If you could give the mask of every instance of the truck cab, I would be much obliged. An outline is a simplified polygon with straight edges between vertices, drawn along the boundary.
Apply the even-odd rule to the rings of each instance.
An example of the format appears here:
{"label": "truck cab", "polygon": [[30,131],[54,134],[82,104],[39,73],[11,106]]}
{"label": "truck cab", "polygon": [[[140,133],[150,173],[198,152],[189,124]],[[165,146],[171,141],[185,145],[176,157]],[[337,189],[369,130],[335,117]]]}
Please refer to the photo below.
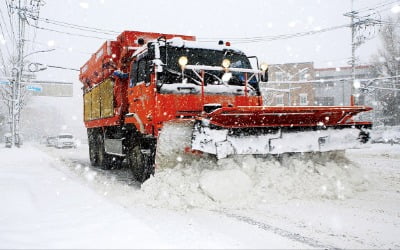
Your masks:
{"label": "truck cab", "polygon": [[249,59],[243,52],[224,45],[207,46],[193,41],[186,41],[180,38],[175,38],[170,40],[160,39],[150,42],[144,47],[133,54],[131,65],[128,94],[129,111],[125,121],[134,124],[143,133],[157,135],[162,126],[163,122],[176,119],[190,119],[198,116],[203,112],[205,107],[209,112],[215,107],[262,106],[262,101],[259,84],[262,79],[266,79],[266,72],[258,69],[253,69]]}

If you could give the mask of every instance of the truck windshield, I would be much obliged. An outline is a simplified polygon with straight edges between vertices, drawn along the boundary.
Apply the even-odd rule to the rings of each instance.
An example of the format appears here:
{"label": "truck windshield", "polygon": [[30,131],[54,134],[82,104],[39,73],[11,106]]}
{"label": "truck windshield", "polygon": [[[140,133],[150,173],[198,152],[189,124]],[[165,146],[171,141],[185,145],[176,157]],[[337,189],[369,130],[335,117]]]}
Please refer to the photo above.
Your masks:
{"label": "truck windshield", "polygon": [[[182,82],[182,71],[178,61],[181,56],[186,56],[188,59],[188,65],[221,66],[223,59],[229,59],[231,63],[229,68],[238,68],[251,69],[251,65],[245,54],[231,50],[218,50],[198,48],[189,48],[167,47],[167,52],[165,47],[160,48],[161,59],[166,65],[159,78],[164,84]],[[207,70],[205,73],[205,84],[221,84],[224,72],[222,71]],[[245,85],[245,75],[241,72],[233,72],[232,77],[227,84],[234,85]],[[200,80],[192,70],[187,70],[184,72],[185,76],[185,80],[189,83],[199,83]],[[253,87],[258,90],[258,83],[256,77],[252,77],[249,82]],[[248,80],[252,74],[248,72]]]}

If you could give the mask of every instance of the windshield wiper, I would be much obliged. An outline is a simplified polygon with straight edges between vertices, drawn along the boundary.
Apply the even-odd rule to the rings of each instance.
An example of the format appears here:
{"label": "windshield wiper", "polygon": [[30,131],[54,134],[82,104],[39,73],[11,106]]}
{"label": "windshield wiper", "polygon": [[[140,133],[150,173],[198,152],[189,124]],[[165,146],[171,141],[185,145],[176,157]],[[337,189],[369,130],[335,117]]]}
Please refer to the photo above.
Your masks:
{"label": "windshield wiper", "polygon": [[205,74],[211,76],[216,79],[217,79],[219,83],[217,84],[224,84],[221,78],[219,77],[215,74],[207,72],[205,72]]}
{"label": "windshield wiper", "polygon": [[[165,70],[171,73],[182,77],[182,73],[166,67],[164,67]],[[201,85],[201,82],[188,75],[184,75],[184,76],[189,78],[194,81],[195,84],[200,85]],[[182,80],[183,82],[183,79]]]}

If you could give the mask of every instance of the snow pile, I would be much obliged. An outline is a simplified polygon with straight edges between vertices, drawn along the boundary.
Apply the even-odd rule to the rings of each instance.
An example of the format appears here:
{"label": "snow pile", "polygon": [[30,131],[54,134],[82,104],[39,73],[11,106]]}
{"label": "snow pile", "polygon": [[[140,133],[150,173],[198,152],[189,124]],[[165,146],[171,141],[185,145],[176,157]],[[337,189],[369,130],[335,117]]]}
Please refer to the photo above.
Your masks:
{"label": "snow pile", "polygon": [[375,127],[371,133],[371,141],[375,143],[383,143],[396,144],[394,143],[400,144],[400,126],[387,126],[383,127]]}
{"label": "snow pile", "polygon": [[249,176],[244,173],[244,172],[237,169],[230,169],[232,170],[212,171],[208,171],[201,176],[200,181],[200,187],[208,197],[215,201],[219,201],[226,202],[234,201],[245,198],[247,194],[251,191],[252,186],[252,182]]}
{"label": "snow pile", "polygon": [[211,208],[232,207],[238,208],[243,207],[253,207],[273,200],[304,199],[344,199],[354,196],[358,192],[366,190],[369,184],[367,176],[363,175],[359,167],[345,158],[342,154],[332,154],[326,157],[307,154],[300,157],[290,156],[278,158],[271,157],[267,158],[255,158],[251,156],[237,156],[217,161],[210,159],[200,159],[188,164],[180,161],[174,168],[156,170],[155,176],[146,181],[139,192],[138,199],[146,204],[158,207],[182,208],[203,207]]}

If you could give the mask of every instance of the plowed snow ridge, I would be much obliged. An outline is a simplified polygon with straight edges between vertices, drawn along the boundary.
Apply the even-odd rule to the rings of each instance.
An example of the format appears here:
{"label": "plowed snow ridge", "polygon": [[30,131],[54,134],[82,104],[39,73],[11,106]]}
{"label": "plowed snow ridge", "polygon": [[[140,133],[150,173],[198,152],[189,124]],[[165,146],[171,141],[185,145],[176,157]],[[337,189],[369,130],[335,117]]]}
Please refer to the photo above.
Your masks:
{"label": "plowed snow ridge", "polygon": [[200,158],[189,163],[181,159],[185,157],[177,157],[177,164],[172,168],[157,168],[155,175],[145,182],[140,189],[130,185],[132,177],[128,169],[105,171],[72,162],[67,162],[88,184],[95,185],[97,191],[107,196],[116,198],[127,205],[138,204],[176,209],[197,208],[213,209],[230,208],[248,208],[255,207],[260,204],[296,199],[343,199],[355,197],[358,192],[366,191],[373,183],[373,178],[368,176],[354,163],[349,160],[341,153],[336,153],[325,159],[315,155],[297,156],[288,156],[278,160],[272,157],[268,158],[255,158],[251,156],[239,156],[221,160],[217,163],[211,159]]}
{"label": "plowed snow ridge", "polygon": [[211,160],[202,159],[189,163],[178,163],[174,168],[164,169],[159,169],[156,174],[144,183],[137,197],[140,201],[152,206],[176,208],[207,207],[211,209],[225,207],[236,208],[256,206],[261,203],[267,203],[271,200],[300,199],[344,199],[352,196],[357,192],[366,190],[369,184],[368,176],[364,175],[358,166],[348,160],[341,154],[334,154],[328,159],[312,156],[299,158],[288,157],[279,161],[274,158],[255,158],[251,156],[244,156],[220,160],[218,164]]}

